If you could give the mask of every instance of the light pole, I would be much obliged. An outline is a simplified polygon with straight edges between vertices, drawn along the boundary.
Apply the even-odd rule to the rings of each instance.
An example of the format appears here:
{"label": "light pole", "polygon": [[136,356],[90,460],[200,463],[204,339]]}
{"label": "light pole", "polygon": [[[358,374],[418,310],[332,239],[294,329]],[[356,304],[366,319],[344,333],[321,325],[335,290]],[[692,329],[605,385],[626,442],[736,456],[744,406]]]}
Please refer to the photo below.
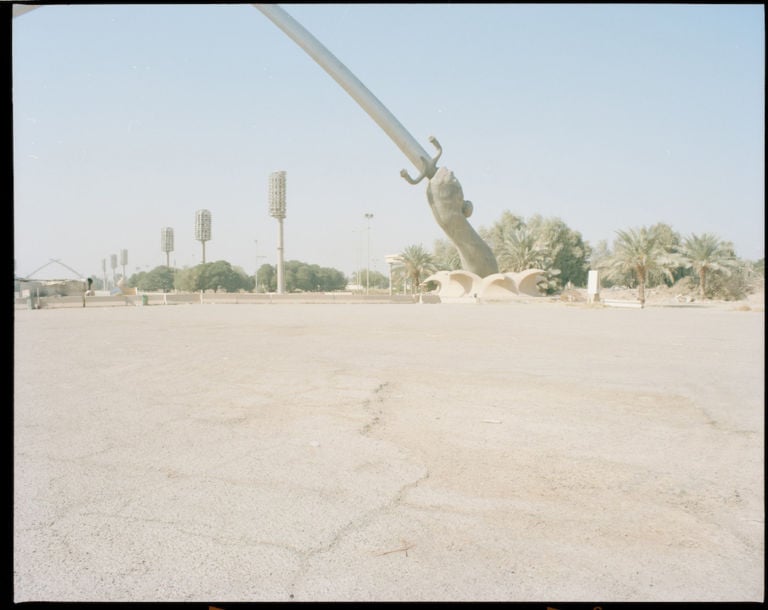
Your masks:
{"label": "light pole", "polygon": [[367,246],[366,269],[366,296],[369,292],[369,283],[370,261],[370,220],[375,216],[371,213],[365,213],[364,216],[367,222]]}
{"label": "light pole", "polygon": [[402,262],[402,257],[398,254],[394,254],[392,255],[388,255],[385,257],[386,261],[389,265],[389,295],[392,296],[393,292],[393,266],[398,263]]}
{"label": "light pole", "polygon": [[122,274],[124,279],[126,279],[126,273],[125,269],[128,263],[128,253],[127,249],[122,249],[120,252],[120,264],[122,267]]}
{"label": "light pole", "polygon": [[161,251],[165,253],[166,257],[166,267],[170,267],[169,260],[169,255],[174,249],[174,233],[173,228],[169,227],[162,227],[161,230]]}
{"label": "light pole", "polygon": [[363,253],[362,255],[363,246],[362,242],[364,229],[352,229],[354,248],[354,268],[353,273],[355,280],[355,285],[362,295],[363,292],[362,277],[362,263]]}
{"label": "light pole", "polygon": [[277,285],[277,293],[282,295],[285,291],[284,268],[283,225],[283,221],[286,216],[286,172],[282,170],[271,173],[269,179],[269,209],[270,215],[278,220],[279,228],[278,236]]}
{"label": "light pole", "polygon": [[202,246],[202,264],[206,263],[205,254],[205,242],[211,240],[212,224],[212,220],[210,211],[206,209],[201,209],[196,211],[195,222],[195,239],[201,242]]}

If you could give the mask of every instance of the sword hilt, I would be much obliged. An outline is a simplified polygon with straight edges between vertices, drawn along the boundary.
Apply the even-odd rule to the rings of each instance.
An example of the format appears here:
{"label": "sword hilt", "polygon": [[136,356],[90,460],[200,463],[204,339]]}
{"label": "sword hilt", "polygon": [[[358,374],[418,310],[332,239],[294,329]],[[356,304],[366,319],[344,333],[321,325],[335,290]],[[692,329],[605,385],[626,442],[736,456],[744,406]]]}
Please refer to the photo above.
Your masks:
{"label": "sword hilt", "polygon": [[419,157],[422,163],[423,170],[414,180],[405,169],[401,170],[400,175],[408,182],[413,185],[417,184],[426,177],[430,179],[433,177],[437,169],[436,164],[442,153],[442,148],[437,140],[434,136],[430,136],[429,140],[437,150],[436,156],[430,160],[422,156]]}

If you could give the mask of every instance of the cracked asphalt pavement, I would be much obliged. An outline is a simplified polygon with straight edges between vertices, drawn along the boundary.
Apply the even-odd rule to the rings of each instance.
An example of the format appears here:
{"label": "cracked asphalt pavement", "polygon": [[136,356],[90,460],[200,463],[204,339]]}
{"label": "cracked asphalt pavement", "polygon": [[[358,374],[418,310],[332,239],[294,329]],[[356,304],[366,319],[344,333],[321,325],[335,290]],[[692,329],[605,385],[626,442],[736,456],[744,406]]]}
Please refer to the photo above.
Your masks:
{"label": "cracked asphalt pavement", "polygon": [[16,310],[14,326],[14,601],[763,601],[764,560],[764,313],[711,308],[606,309],[523,301],[503,304],[195,305]]}

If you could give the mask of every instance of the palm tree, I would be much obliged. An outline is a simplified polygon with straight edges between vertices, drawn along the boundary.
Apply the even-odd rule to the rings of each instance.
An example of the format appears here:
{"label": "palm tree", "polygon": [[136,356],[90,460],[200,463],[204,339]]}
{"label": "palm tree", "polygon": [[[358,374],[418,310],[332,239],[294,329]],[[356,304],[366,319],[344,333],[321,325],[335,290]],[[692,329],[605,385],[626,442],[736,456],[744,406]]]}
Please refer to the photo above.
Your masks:
{"label": "palm tree", "polygon": [[730,275],[737,262],[731,243],[722,240],[712,233],[706,233],[699,236],[692,234],[683,241],[681,252],[685,266],[691,268],[698,275],[699,283],[699,291],[701,298],[705,296],[707,286],[706,282],[708,274],[714,272]]}
{"label": "palm tree", "polygon": [[527,227],[537,236],[538,247],[544,255],[536,266],[543,269],[544,264],[548,265],[545,269],[559,270],[558,284],[562,286],[570,282],[578,286],[586,286],[588,266],[587,262],[591,249],[579,232],[572,229],[561,219],[556,217],[545,218],[538,214],[534,214],[527,223]]}
{"label": "palm tree", "polygon": [[431,254],[424,249],[421,245],[410,245],[403,250],[399,255],[402,261],[398,266],[411,281],[412,295],[415,291],[416,287],[420,285],[421,278],[428,275],[436,270]]}
{"label": "palm tree", "polygon": [[507,210],[505,210],[500,217],[489,229],[481,228],[477,231],[491,248],[497,257],[503,244],[507,240],[508,235],[520,227],[525,225],[524,219],[520,216],[518,216]]}
{"label": "palm tree", "polygon": [[433,261],[437,269],[446,270],[457,270],[462,268],[461,258],[457,248],[449,239],[438,239],[434,241],[433,252]]}
{"label": "palm tree", "polygon": [[542,260],[546,256],[546,251],[540,243],[536,232],[523,223],[513,229],[506,232],[496,254],[500,270],[512,272],[518,272],[534,268],[541,268],[545,266]]}
{"label": "palm tree", "polygon": [[638,283],[638,298],[642,306],[645,302],[645,287],[649,280],[659,279],[663,277],[673,280],[672,270],[679,266],[679,261],[674,253],[668,251],[664,248],[657,232],[651,228],[643,228],[616,232],[617,237],[614,241],[613,254],[607,258],[602,266],[609,278],[620,278],[632,274]]}

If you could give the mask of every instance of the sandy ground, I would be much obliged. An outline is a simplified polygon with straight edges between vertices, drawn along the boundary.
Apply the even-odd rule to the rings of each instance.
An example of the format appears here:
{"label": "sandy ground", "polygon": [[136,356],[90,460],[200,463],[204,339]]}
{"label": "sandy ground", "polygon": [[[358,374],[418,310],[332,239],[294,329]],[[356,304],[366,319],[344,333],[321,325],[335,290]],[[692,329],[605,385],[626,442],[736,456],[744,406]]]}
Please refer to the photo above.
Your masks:
{"label": "sandy ground", "polygon": [[506,304],[204,305],[19,310],[15,312],[14,435],[14,601],[60,601],[636,601],[764,601],[764,312],[732,306],[609,309],[575,303]]}

